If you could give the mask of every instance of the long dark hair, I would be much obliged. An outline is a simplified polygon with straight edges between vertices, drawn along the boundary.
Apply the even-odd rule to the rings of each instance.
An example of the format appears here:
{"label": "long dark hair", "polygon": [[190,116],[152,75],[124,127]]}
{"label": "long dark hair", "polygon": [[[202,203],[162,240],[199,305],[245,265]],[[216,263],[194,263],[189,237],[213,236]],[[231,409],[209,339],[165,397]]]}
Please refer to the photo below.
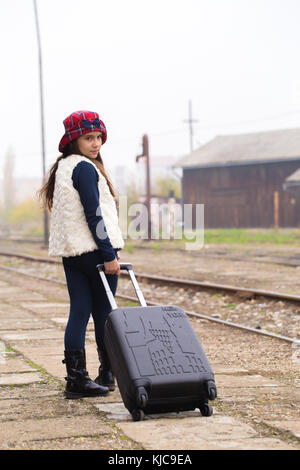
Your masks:
{"label": "long dark hair", "polygon": [[[42,203],[43,207],[51,211],[53,203],[53,198],[55,182],[55,176],[58,166],[59,162],[64,159],[73,154],[82,155],[78,147],[77,141],[74,141],[67,144],[62,154],[57,159],[50,169],[48,178],[41,188],[37,193],[38,197]],[[111,193],[114,198],[116,198],[116,194],[114,190],[113,186],[105,170],[103,161],[99,151],[96,159],[90,159],[97,167],[101,173],[105,178],[109,187]]]}

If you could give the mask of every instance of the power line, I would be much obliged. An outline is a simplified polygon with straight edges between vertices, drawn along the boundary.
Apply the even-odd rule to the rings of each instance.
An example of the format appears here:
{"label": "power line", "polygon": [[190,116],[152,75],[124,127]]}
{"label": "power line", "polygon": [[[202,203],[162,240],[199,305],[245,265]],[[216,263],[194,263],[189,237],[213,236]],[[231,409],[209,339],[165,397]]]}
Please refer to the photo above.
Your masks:
{"label": "power line", "polygon": [[[290,116],[300,114],[300,109],[292,111],[273,116],[266,117],[264,118],[245,121],[234,122],[228,123],[215,123],[207,125],[202,125],[193,127],[193,131],[198,130],[203,130],[217,128],[217,127],[236,126],[246,124],[250,124],[262,122],[270,120],[280,119],[281,118]],[[160,132],[149,132],[150,137],[162,137],[186,132],[186,129],[184,127],[179,129],[172,129]],[[129,138],[123,137],[125,138],[117,139],[111,142],[113,144],[119,144],[117,143],[136,141],[136,137]],[[29,152],[27,153],[17,153],[17,156],[25,157],[36,156],[40,154],[37,152]],[[47,157],[56,155],[56,153],[58,157],[59,152],[53,149],[47,152]]]}
{"label": "power line", "polygon": [[300,114],[300,110],[296,110],[289,112],[285,113],[275,116],[256,119],[244,121],[227,123],[216,123],[208,125],[200,126],[196,127],[196,129],[207,129],[217,127],[236,126],[246,124],[250,124],[267,121],[270,120],[280,119],[280,118],[298,114]]}
{"label": "power line", "polygon": [[[244,121],[235,122],[227,123],[214,123],[206,125],[202,125],[193,127],[193,130],[200,130],[211,129],[219,127],[234,126],[257,123],[266,121],[271,120],[279,119],[283,117],[291,116],[293,115],[300,114],[300,110],[296,110],[278,115],[263,118]],[[150,133],[151,137],[157,137],[170,135],[180,133],[186,132],[187,131],[183,128],[179,129],[175,129],[161,132]],[[189,122],[187,119],[185,122]]]}

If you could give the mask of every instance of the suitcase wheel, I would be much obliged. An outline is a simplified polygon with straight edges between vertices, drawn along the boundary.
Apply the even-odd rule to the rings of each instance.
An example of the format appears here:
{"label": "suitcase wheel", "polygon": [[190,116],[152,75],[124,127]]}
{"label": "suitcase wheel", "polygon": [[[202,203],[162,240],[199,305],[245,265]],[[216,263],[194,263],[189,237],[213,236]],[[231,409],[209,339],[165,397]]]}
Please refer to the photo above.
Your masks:
{"label": "suitcase wheel", "polygon": [[131,412],[131,413],[133,421],[140,421],[144,420],[145,415],[143,410],[141,409],[136,409]]}
{"label": "suitcase wheel", "polygon": [[145,408],[148,400],[148,396],[147,392],[144,387],[139,387],[137,391],[137,397],[136,395],[137,400],[137,404],[142,408]]}
{"label": "suitcase wheel", "polygon": [[214,400],[216,399],[217,395],[217,391],[216,386],[214,382],[210,380],[210,381],[207,382],[208,398],[213,401]]}
{"label": "suitcase wheel", "polygon": [[203,416],[208,417],[212,415],[213,413],[213,407],[207,403],[204,403],[200,405],[199,408],[202,415]]}

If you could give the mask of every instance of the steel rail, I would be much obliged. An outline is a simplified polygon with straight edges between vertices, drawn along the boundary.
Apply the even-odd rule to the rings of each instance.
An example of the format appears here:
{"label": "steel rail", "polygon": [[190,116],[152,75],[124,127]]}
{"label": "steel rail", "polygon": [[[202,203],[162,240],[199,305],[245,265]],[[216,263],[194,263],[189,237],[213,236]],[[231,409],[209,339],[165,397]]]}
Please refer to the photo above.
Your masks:
{"label": "steel rail", "polygon": [[[204,259],[219,259],[221,258],[232,261],[241,261],[246,262],[250,261],[258,263],[267,264],[273,264],[291,267],[296,267],[300,266],[300,253],[293,254],[292,256],[280,254],[276,255],[265,253],[255,253],[255,254],[245,258],[238,254],[232,253],[228,253],[216,250],[212,253],[204,252]],[[43,243],[43,240],[36,237],[31,239],[14,237],[10,238],[0,237],[0,242],[4,241],[20,243]],[[169,252],[177,251],[186,253],[185,250],[177,248],[165,248]],[[134,249],[142,249],[146,250],[151,249],[151,247],[138,245]],[[203,257],[203,253],[195,252],[194,251],[193,256]]]}
{"label": "steel rail", "polygon": [[[223,325],[264,336],[295,344],[300,345],[300,340],[282,335],[277,334],[264,330],[259,330],[255,328],[249,327],[236,323],[212,317],[208,315],[200,314],[199,313],[185,310],[186,314],[193,317],[198,318],[212,322],[218,323]],[[20,274],[43,281],[45,281],[58,284],[65,287],[67,282],[50,278],[46,278],[35,274],[29,273],[23,270],[13,268],[6,266],[0,264],[0,269]],[[134,302],[138,303],[137,299],[138,298],[117,293],[116,297],[126,300],[134,301]],[[157,306],[162,304],[155,302],[147,300],[147,305],[152,306]]]}
{"label": "steel rail", "polygon": [[[185,279],[163,276],[152,275],[147,273],[135,272],[136,277],[153,281],[154,282],[162,282],[166,284],[191,287],[196,288],[202,288],[216,290],[220,291],[221,290],[236,293],[250,294],[256,296],[261,296],[276,299],[295,302],[300,302],[300,296],[293,294],[281,293],[273,291],[244,287],[222,284],[214,283],[207,281],[200,281],[189,279]],[[13,253],[4,251],[0,251],[0,256],[5,256],[21,258],[31,261],[52,264],[61,264],[61,261],[56,259],[50,259],[37,256],[18,253]]]}
{"label": "steel rail", "polygon": [[243,287],[222,284],[207,282],[209,281],[198,281],[186,279],[182,279],[162,276],[157,276],[144,273],[140,273],[136,272],[136,277],[140,276],[141,277],[149,280],[158,281],[171,284],[175,284],[178,286],[198,287],[203,288],[207,288],[217,290],[232,291],[230,292],[244,293],[267,297],[276,298],[282,300],[284,300],[300,302],[300,296],[272,291]]}

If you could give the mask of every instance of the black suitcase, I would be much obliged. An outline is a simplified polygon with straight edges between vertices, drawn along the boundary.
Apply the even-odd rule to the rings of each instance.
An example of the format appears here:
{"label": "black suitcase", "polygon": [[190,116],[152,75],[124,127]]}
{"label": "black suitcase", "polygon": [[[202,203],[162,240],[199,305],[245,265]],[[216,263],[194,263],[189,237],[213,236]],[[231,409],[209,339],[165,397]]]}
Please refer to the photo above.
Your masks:
{"label": "black suitcase", "polygon": [[213,400],[218,396],[213,372],[202,347],[185,313],[180,307],[171,305],[165,306],[147,306],[132,269],[132,265],[127,263],[120,263],[120,268],[128,271],[141,305],[137,307],[124,307],[118,308],[104,273],[104,265],[97,265],[98,269],[112,308],[105,325],[105,344],[124,404],[131,414],[134,421],[143,420],[145,414],[186,411],[198,408],[203,416],[210,416],[213,411],[207,400]]}

